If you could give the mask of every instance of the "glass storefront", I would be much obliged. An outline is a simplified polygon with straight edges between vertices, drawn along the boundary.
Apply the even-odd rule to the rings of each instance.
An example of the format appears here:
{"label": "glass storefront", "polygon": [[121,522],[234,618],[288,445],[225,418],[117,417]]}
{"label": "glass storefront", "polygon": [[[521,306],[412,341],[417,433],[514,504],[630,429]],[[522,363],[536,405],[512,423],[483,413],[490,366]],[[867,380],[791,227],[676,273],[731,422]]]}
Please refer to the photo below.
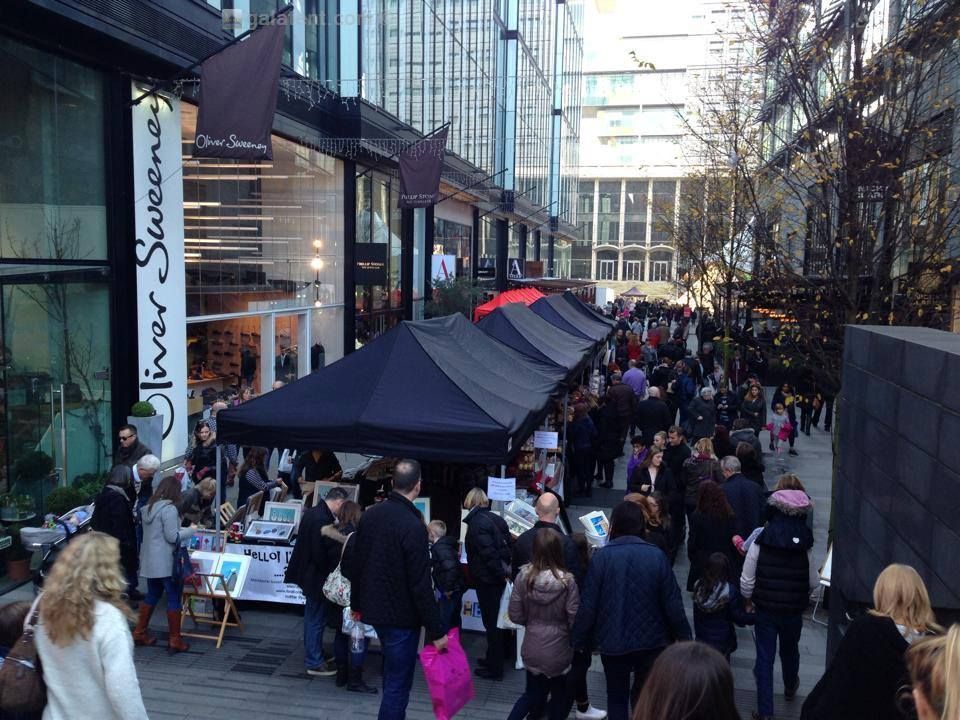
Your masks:
{"label": "glass storefront", "polygon": [[342,162],[275,135],[272,139],[274,160],[254,163],[212,159],[193,159],[190,154],[196,123],[196,107],[182,105],[184,207],[189,407],[191,425],[219,394],[250,388],[257,394],[269,391],[275,381],[290,382],[343,356],[343,293]]}
{"label": "glass storefront", "polygon": [[384,333],[403,319],[403,289],[401,279],[401,212],[398,207],[399,193],[399,180],[374,172],[370,172],[357,179],[357,219],[356,244],[373,243],[386,245],[386,255],[387,261],[384,285],[356,285],[355,303],[356,323],[356,347],[360,347]]}
{"label": "glass storefront", "polygon": [[43,517],[45,496],[60,482],[71,483],[79,476],[107,472],[112,454],[110,361],[109,268],[107,262],[104,83],[101,73],[6,38],[0,38],[0,83],[11,100],[0,105],[0,337],[2,341],[2,391],[0,395],[0,492],[12,492],[35,519]]}
{"label": "glass storefront", "polygon": [[438,255],[451,255],[457,257],[457,277],[468,277],[470,272],[471,226],[444,219],[436,218],[434,230],[434,247],[433,254]]}

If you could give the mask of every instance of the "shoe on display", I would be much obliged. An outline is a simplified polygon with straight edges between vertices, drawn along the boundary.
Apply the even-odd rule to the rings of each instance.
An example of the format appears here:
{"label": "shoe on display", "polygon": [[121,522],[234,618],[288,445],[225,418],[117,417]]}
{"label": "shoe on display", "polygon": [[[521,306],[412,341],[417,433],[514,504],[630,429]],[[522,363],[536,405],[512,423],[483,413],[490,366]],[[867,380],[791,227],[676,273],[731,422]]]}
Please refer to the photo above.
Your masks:
{"label": "shoe on display", "polygon": [[598,708],[593,707],[592,705],[588,705],[587,709],[582,711],[576,708],[575,717],[576,720],[604,720],[607,716],[607,712]]}

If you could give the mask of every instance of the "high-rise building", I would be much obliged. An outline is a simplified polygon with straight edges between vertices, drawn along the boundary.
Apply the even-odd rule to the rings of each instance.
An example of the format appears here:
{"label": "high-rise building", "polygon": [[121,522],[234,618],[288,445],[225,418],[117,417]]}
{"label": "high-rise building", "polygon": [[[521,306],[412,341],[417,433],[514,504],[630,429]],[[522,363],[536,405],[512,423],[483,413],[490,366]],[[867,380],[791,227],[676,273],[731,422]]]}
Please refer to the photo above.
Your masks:
{"label": "high-rise building", "polygon": [[573,250],[572,275],[602,281],[646,285],[647,291],[665,296],[674,292],[677,269],[674,229],[683,179],[697,159],[685,149],[696,107],[713,74],[736,59],[741,36],[734,31],[744,19],[738,3],[703,0],[681,0],[658,6],[655,13],[647,5],[626,0],[595,0],[585,5],[584,84],[581,160],[578,190],[578,222],[580,233]]}

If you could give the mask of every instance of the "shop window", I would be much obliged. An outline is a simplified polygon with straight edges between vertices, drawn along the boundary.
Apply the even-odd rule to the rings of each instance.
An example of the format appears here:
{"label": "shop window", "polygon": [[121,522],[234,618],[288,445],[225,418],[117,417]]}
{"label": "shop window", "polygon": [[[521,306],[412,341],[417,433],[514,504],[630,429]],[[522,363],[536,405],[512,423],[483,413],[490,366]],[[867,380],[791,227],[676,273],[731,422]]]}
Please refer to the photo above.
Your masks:
{"label": "shop window", "polygon": [[0,83],[8,98],[0,107],[0,257],[66,260],[105,260],[107,256],[105,190],[104,109],[103,79],[98,72],[0,36]]}
{"label": "shop window", "polygon": [[[272,137],[274,161],[252,163],[227,160],[185,158],[183,162],[186,293],[188,317],[247,313],[303,307],[337,305],[343,303],[342,163],[336,159],[276,136]],[[196,107],[182,104],[182,130],[185,147],[193,142],[196,122]]]}

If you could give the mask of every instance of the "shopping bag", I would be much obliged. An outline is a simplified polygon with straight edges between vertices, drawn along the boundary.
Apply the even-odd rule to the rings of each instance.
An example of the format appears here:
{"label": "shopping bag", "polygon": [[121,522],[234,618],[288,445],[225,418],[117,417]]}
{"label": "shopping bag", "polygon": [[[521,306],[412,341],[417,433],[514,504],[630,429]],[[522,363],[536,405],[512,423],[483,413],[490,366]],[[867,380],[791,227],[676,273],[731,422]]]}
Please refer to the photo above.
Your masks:
{"label": "shopping bag", "polygon": [[501,599],[497,619],[497,627],[501,629],[513,630],[520,627],[509,619],[509,603],[513,590],[513,583],[508,581]]}
{"label": "shopping bag", "polygon": [[342,623],[342,632],[349,637],[355,624],[360,624],[363,630],[365,637],[369,639],[377,639],[376,630],[370,625],[366,624],[354,619],[353,613],[349,607],[344,607],[342,611],[343,616]]}
{"label": "shopping bag", "polygon": [[453,628],[447,634],[448,641],[446,650],[438,651],[432,643],[427,643],[420,652],[420,658],[432,702],[434,714],[437,720],[449,720],[467,704],[475,695],[468,661],[459,640],[459,629]]}

